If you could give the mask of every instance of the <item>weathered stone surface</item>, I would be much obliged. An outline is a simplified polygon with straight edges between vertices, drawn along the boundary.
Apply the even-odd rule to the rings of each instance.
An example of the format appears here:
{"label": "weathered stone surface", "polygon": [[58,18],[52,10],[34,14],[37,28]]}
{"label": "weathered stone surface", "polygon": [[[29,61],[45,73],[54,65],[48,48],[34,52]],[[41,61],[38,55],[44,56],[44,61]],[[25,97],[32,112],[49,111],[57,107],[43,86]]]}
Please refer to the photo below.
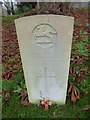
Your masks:
{"label": "weathered stone surface", "polygon": [[51,101],[56,103],[63,104],[65,103],[66,98],[67,86],[69,69],[70,59],[71,45],[72,41],[73,27],[74,19],[75,18],[66,16],[58,15],[34,15],[36,16],[32,16],[16,19],[15,22],[16,26],[17,34],[20,50],[23,67],[25,78],[26,83],[29,97],[29,101],[33,102],[31,103],[36,103],[44,98],[46,98]]}

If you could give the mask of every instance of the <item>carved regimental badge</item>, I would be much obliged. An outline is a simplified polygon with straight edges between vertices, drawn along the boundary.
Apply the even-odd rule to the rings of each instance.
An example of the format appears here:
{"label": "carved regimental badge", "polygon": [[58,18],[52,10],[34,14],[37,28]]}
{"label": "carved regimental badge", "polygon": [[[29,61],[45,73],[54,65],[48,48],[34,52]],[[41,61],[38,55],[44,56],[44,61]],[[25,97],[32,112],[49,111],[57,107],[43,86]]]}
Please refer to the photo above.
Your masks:
{"label": "carved regimental badge", "polygon": [[53,46],[55,43],[57,36],[57,32],[56,31],[51,25],[47,24],[41,24],[37,26],[36,26],[33,31],[33,36],[34,42],[35,42],[37,46],[44,48],[48,48]]}

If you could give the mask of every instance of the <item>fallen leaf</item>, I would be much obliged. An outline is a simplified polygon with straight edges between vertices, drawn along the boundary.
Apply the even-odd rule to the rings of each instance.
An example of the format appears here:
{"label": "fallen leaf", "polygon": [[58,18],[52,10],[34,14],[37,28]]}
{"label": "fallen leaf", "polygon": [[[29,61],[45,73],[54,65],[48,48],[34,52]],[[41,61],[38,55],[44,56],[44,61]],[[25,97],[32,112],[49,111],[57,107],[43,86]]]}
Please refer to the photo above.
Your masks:
{"label": "fallen leaf", "polygon": [[71,96],[71,100],[74,104],[76,101],[76,97],[75,97],[73,89],[72,90]]}
{"label": "fallen leaf", "polygon": [[71,84],[68,91],[68,95],[69,97],[72,90],[72,85]]}
{"label": "fallen leaf", "polygon": [[9,105],[9,100],[11,96],[9,92],[7,92],[6,94],[5,92],[4,99],[3,105],[4,103],[8,105]]}
{"label": "fallen leaf", "polygon": [[22,101],[21,104],[22,105],[27,106],[31,106],[31,102],[26,101]]}
{"label": "fallen leaf", "polygon": [[68,96],[72,97],[71,98],[71,100],[74,104],[76,101],[77,100],[80,98],[80,94],[78,89],[73,85],[71,81],[69,81],[69,83],[70,87],[69,85]]}
{"label": "fallen leaf", "polygon": [[0,90],[0,94],[2,94],[2,90]]}
{"label": "fallen leaf", "polygon": [[27,94],[27,90],[22,90],[21,92],[21,96],[24,97],[25,97],[29,94]]}
{"label": "fallen leaf", "polygon": [[4,95],[4,99],[5,101],[9,100],[10,96],[10,93],[8,92]]}
{"label": "fallen leaf", "polygon": [[90,109],[90,105],[87,105],[83,107],[82,106],[81,110],[89,110]]}
{"label": "fallen leaf", "polygon": [[31,102],[29,102],[28,97],[27,90],[22,90],[21,93],[21,98],[22,96],[21,101],[21,105],[27,106],[31,106]]}
{"label": "fallen leaf", "polygon": [[85,77],[85,75],[84,74],[80,74],[80,76],[76,76],[75,79],[77,83],[81,84]]}

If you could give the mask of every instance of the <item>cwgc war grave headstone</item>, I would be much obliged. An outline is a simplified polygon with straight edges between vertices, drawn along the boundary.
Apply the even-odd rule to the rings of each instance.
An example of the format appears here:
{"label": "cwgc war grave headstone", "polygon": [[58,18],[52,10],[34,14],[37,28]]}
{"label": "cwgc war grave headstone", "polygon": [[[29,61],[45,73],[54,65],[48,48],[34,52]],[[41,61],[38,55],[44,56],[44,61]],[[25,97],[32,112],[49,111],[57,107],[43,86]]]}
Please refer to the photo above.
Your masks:
{"label": "cwgc war grave headstone", "polygon": [[21,56],[24,73],[27,88],[29,99],[32,103],[37,103],[44,98],[58,104],[64,104],[66,99],[67,86],[69,69],[70,60],[71,46],[72,42],[73,28],[74,19],[75,18],[66,16],[58,15],[37,15],[33,16],[30,16],[17,19],[15,21],[16,28],[19,45]]}

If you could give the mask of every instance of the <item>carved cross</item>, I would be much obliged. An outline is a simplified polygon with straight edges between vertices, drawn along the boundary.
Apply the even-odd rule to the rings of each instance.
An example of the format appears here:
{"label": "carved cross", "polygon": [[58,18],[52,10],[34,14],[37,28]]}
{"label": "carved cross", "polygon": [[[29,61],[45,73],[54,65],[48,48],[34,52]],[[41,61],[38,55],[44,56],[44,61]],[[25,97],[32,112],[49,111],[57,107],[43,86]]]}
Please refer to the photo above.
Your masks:
{"label": "carved cross", "polygon": [[[39,77],[43,77],[45,81],[45,90],[48,94],[48,79],[46,78],[52,78],[52,77],[56,78],[56,76],[52,76],[51,74],[51,76],[47,75],[47,67],[44,67],[44,76],[37,76]],[[40,90],[40,97],[44,99],[45,99],[42,94],[42,90]]]}

